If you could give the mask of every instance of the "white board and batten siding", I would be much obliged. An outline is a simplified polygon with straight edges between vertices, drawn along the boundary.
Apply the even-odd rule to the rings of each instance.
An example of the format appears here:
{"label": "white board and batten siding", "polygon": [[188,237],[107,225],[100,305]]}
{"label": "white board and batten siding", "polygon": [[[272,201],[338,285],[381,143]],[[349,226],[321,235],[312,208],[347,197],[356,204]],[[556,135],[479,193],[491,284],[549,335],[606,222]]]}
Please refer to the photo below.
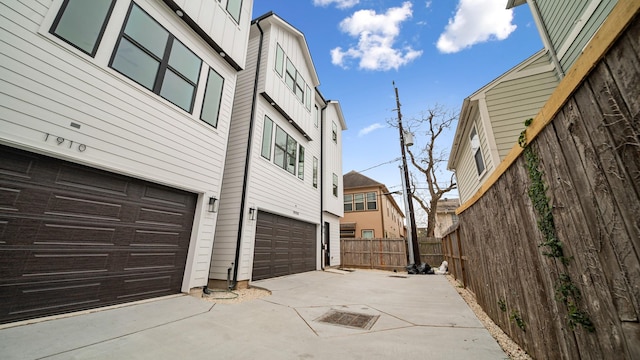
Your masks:
{"label": "white board and batten siding", "polygon": [[[62,0],[33,2],[8,1],[0,12],[0,37],[3,41],[0,62],[0,142],[12,146],[197,193],[199,198],[182,290],[206,284],[216,219],[215,214],[207,212],[205,201],[210,196],[219,197],[237,71],[230,66],[162,3],[142,0],[135,2],[203,60],[193,115],[186,112],[107,66],[129,6],[129,1],[117,1],[94,59],[48,33]],[[218,125],[216,129],[198,119],[209,67],[215,69],[225,80]]]}
{"label": "white board and batten siding", "polygon": [[[329,243],[330,256],[329,263],[325,263],[325,267],[333,266],[332,267],[341,265],[341,260],[340,253],[341,255],[340,240],[340,217],[330,213],[325,212],[323,216],[323,221],[329,223],[329,229],[330,245]],[[321,253],[319,250],[318,252],[320,255]]]}
{"label": "white board and batten siding", "polygon": [[241,68],[245,68],[245,62],[249,32],[250,27],[245,25],[250,23],[252,15],[253,0],[243,0],[241,3],[240,22],[236,21],[226,10],[228,0],[174,0],[177,5],[209,36],[223,49],[227,56],[230,56]]}
{"label": "white board and batten siding", "polygon": [[[331,100],[324,111],[324,132],[323,136],[324,142],[323,171],[322,173],[324,190],[323,193],[323,210],[340,217],[344,216],[343,186],[342,149],[342,132],[346,127],[339,103]],[[333,174],[338,175],[338,194],[334,197],[333,190]],[[332,138],[332,127],[335,122],[337,129],[337,140],[335,143]]]}

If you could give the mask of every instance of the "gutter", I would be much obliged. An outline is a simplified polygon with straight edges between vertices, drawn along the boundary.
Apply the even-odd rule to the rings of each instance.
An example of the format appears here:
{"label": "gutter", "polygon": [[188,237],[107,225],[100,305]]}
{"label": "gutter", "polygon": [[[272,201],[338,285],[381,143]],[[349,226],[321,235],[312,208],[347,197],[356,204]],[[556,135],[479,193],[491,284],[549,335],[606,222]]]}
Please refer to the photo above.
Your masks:
{"label": "gutter", "polygon": [[261,57],[263,46],[264,33],[259,23],[264,17],[262,17],[254,21],[260,33],[259,47],[257,57],[256,68],[254,80],[254,85],[251,109],[251,115],[249,125],[249,132],[247,142],[247,149],[244,168],[244,174],[240,207],[239,221],[235,254],[235,265],[233,271],[233,278],[229,287],[235,289],[237,285],[238,272],[238,268],[242,238],[246,201],[248,182],[249,165],[251,156],[252,142],[258,95],[257,91],[260,73]]}

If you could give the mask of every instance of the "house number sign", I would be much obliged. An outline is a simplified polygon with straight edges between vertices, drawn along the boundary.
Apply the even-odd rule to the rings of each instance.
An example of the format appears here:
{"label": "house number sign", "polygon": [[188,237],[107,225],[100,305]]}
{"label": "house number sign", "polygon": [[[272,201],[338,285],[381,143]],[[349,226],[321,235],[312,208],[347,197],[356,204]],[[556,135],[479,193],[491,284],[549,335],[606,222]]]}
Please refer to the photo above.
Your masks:
{"label": "house number sign", "polygon": [[74,147],[80,152],[84,152],[87,148],[85,144],[78,143],[68,139],[66,139],[62,137],[53,135],[53,134],[46,133],[45,140],[43,141],[48,142],[52,141],[56,143],[60,146],[66,146],[70,149]]}

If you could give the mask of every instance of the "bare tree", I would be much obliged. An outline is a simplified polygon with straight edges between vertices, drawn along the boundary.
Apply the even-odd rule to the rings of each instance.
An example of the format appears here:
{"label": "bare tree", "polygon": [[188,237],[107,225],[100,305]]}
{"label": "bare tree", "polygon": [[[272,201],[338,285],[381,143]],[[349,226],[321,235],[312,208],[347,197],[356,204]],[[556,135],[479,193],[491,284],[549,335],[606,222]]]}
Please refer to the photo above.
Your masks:
{"label": "bare tree", "polygon": [[448,192],[457,188],[453,172],[447,182],[438,181],[438,176],[443,177],[442,167],[448,158],[448,153],[443,150],[437,150],[436,141],[443,132],[451,127],[458,116],[455,112],[436,104],[433,108],[423,111],[419,118],[413,118],[407,122],[407,129],[416,135],[416,139],[425,139],[427,144],[415,155],[408,146],[407,151],[413,166],[419,173],[419,178],[425,177],[428,194],[418,191],[416,184],[416,175],[412,174],[412,187],[410,194],[427,214],[427,236],[434,237],[435,221],[438,201]]}

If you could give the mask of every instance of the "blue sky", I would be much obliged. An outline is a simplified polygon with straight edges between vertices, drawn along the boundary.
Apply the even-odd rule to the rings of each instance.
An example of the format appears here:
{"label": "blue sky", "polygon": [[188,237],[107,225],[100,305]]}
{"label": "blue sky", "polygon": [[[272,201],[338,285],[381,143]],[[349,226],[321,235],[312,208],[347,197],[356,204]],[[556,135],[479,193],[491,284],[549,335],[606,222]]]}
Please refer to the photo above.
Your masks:
{"label": "blue sky", "polygon": [[[439,104],[457,113],[465,98],[542,48],[542,44],[530,12],[526,4],[509,11],[505,9],[507,0],[424,0],[408,1],[386,0],[254,0],[253,19],[271,10],[302,32],[305,36],[321,83],[319,88],[325,99],[340,101],[348,128],[343,134],[343,172],[355,170],[386,185],[392,191],[401,189],[399,161],[391,161],[400,157],[398,130],[387,125],[397,119],[393,80],[399,90],[403,120],[419,117],[421,112]],[[439,138],[438,148],[448,153],[456,126]],[[420,133],[416,133],[414,151],[423,144]],[[447,181],[450,175],[444,174],[442,179]],[[458,196],[455,192],[448,197]]]}

